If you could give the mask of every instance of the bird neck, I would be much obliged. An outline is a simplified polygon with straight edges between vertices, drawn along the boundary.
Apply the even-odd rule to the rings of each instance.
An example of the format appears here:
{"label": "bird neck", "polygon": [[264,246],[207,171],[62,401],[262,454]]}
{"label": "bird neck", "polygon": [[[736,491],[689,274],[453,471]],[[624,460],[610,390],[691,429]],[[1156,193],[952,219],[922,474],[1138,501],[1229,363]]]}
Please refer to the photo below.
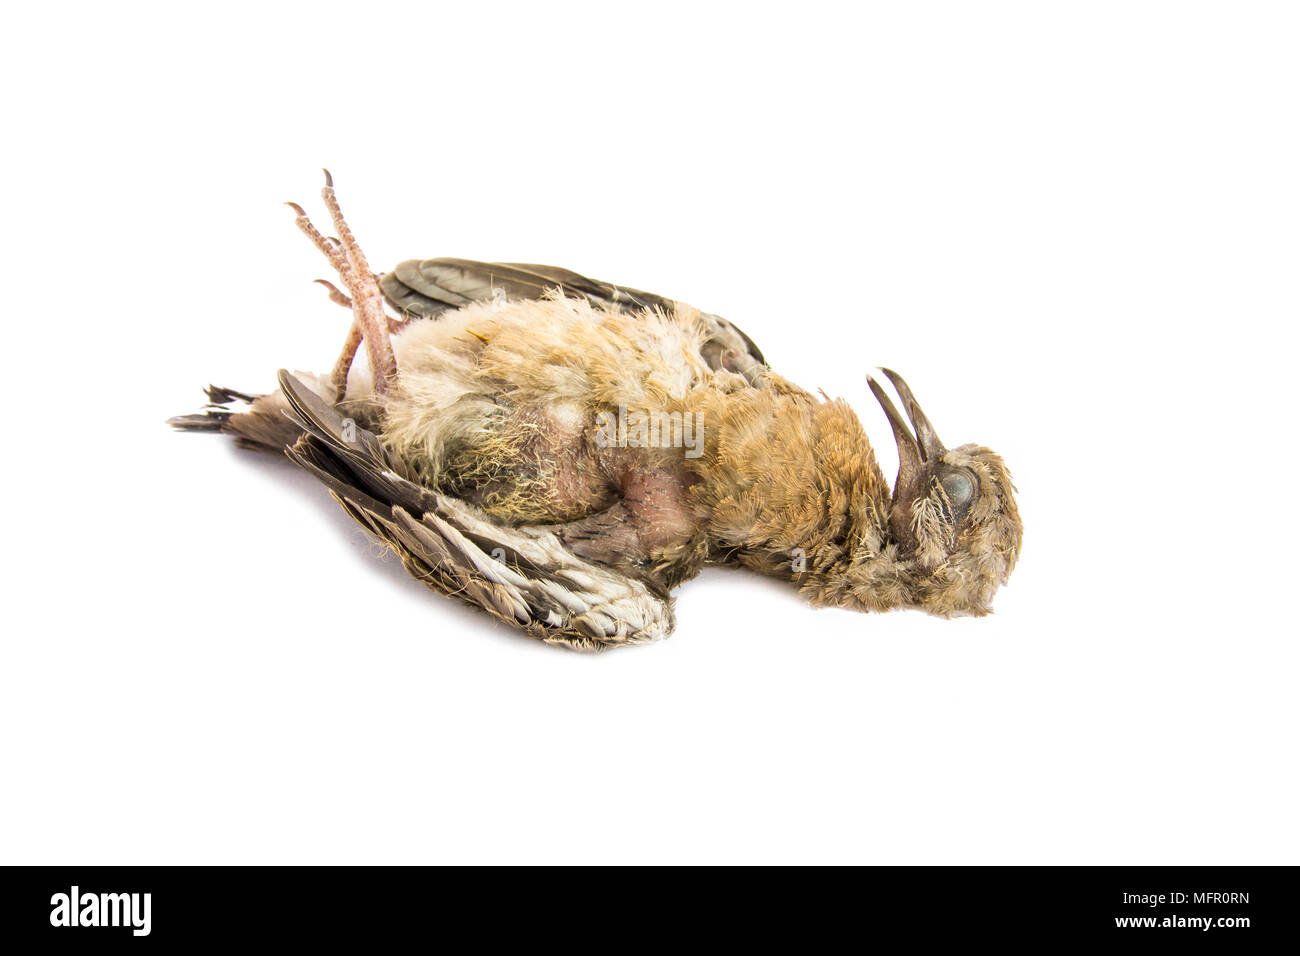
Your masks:
{"label": "bird neck", "polygon": [[775,376],[765,389],[746,389],[721,396],[720,407],[709,417],[718,424],[706,437],[704,454],[699,461],[701,515],[717,548],[753,568],[774,574],[813,575],[860,552],[865,543],[871,551],[884,551],[890,491],[866,435],[852,409],[843,400],[821,400]]}

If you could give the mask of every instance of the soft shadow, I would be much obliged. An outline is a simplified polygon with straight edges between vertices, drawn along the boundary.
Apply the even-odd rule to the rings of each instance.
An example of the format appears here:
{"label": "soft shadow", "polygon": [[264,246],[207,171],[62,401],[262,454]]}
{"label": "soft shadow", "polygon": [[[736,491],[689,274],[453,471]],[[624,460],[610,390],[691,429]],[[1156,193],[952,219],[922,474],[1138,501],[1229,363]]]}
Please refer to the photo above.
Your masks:
{"label": "soft shadow", "polygon": [[[379,543],[337,504],[323,485],[284,456],[242,449],[227,441],[225,447],[233,467],[251,467],[263,470],[268,481],[275,481],[292,486],[297,494],[315,507],[324,521],[333,525],[340,536],[349,544],[355,566],[391,587],[436,603],[431,612],[452,615],[457,635],[468,633],[477,640],[479,631],[493,638],[556,653],[574,653],[561,647],[552,646],[532,638],[461,601],[430,588],[409,575],[395,554],[386,546]],[[574,654],[580,658],[604,655]]]}

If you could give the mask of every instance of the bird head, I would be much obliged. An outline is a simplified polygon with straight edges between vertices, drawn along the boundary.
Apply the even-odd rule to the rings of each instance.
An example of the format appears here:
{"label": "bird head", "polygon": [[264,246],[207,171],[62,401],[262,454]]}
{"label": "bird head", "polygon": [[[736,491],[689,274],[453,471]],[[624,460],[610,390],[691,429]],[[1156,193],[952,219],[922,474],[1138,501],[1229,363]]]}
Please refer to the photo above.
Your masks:
{"label": "bird head", "polygon": [[879,382],[869,377],[869,385],[889,420],[898,447],[899,469],[888,508],[884,545],[894,544],[908,603],[939,615],[988,614],[993,593],[1006,580],[1016,562],[1023,534],[1011,477],[1001,458],[989,449],[972,443],[946,449],[903,377],[892,371],[881,369],[896,390],[906,412],[905,420]]}

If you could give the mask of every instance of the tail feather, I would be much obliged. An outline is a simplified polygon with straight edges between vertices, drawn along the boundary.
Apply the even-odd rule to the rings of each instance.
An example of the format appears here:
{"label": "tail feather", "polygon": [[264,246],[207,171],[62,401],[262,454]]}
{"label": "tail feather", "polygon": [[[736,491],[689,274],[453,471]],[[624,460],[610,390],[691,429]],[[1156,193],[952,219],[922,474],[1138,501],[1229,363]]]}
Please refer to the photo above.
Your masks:
{"label": "tail feather", "polygon": [[240,447],[280,454],[303,434],[298,424],[287,417],[289,405],[280,391],[257,395],[222,386],[210,385],[205,389],[209,402],[199,413],[171,417],[166,423],[180,431],[221,432],[232,435]]}

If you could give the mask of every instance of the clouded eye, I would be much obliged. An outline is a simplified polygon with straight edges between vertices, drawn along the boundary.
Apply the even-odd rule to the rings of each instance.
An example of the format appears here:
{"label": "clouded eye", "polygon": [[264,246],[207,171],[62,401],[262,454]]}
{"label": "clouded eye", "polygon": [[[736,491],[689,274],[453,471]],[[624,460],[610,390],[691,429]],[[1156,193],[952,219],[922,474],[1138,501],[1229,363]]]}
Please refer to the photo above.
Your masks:
{"label": "clouded eye", "polygon": [[955,511],[960,513],[969,504],[972,497],[974,488],[971,478],[962,472],[953,472],[946,475],[940,480],[945,494]]}

